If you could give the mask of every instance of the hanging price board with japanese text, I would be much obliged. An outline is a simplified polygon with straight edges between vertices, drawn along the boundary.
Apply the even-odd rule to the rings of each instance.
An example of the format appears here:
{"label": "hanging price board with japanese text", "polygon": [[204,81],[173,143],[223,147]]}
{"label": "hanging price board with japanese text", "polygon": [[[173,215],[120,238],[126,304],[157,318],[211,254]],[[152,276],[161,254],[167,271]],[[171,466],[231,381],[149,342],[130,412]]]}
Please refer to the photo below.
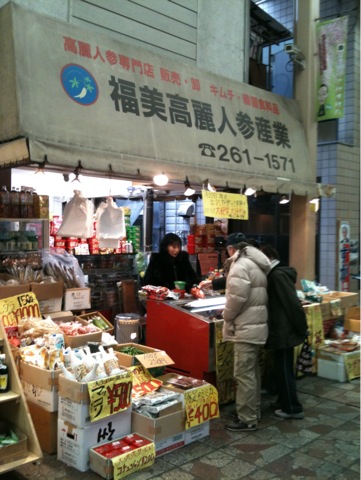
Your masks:
{"label": "hanging price board with japanese text", "polygon": [[240,194],[236,194],[220,192],[210,192],[206,190],[202,190],[202,197],[204,208],[204,215],[207,217],[218,217],[232,219],[248,220],[249,216],[248,209],[248,203],[247,196]]}
{"label": "hanging price board with japanese text", "polygon": [[209,384],[198,388],[185,391],[184,396],[186,415],[186,421],[185,428],[186,430],[190,428],[201,424],[213,418],[219,418],[218,391],[214,386]]}

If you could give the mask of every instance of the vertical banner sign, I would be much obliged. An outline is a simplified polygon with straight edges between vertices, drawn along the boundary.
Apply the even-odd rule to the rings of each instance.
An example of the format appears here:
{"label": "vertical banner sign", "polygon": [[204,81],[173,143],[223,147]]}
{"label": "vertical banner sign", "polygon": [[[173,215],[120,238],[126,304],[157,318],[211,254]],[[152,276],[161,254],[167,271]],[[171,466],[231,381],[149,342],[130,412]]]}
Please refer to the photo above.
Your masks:
{"label": "vertical banner sign", "polygon": [[233,342],[223,342],[222,336],[223,321],[215,322],[215,341],[216,363],[216,384],[218,392],[218,397],[220,405],[235,401],[236,385],[233,374],[234,364],[234,346]]}
{"label": "vertical banner sign", "polygon": [[350,227],[348,222],[343,221],[340,222],[338,238],[338,248],[339,254],[338,256],[339,260],[338,264],[339,280],[339,291],[350,292]]}
{"label": "vertical banner sign", "polygon": [[347,29],[347,16],[335,19],[318,23],[316,29],[319,57],[319,69],[317,79],[317,87],[316,116],[318,121],[341,118],[344,114],[344,100],[346,61]]}
{"label": "vertical banner sign", "polygon": [[206,190],[202,190],[202,197],[204,208],[204,215],[208,217],[219,217],[233,219],[248,220],[248,203],[247,196],[240,194],[223,193],[215,192],[210,192]]}

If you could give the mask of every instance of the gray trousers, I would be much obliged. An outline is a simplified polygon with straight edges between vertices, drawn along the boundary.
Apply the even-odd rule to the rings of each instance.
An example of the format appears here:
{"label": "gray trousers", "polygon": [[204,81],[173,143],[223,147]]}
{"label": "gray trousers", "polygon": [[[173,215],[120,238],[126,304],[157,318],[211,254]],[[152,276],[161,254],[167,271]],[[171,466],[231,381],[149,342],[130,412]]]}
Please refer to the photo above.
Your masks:
{"label": "gray trousers", "polygon": [[259,362],[259,354],[261,346],[259,345],[247,343],[234,343],[234,376],[237,385],[236,400],[236,407],[239,420],[247,424],[256,424],[261,415],[261,382]]}

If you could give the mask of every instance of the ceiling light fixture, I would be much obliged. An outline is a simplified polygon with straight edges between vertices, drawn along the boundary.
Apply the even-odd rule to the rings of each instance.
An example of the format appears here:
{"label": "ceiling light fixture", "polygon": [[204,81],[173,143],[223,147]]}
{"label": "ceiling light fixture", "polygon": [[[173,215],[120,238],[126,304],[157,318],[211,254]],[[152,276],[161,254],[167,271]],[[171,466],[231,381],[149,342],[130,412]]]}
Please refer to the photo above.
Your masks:
{"label": "ceiling light fixture", "polygon": [[169,180],[168,176],[166,175],[162,172],[161,174],[158,174],[153,177],[153,182],[154,180],[155,185],[160,186],[164,186],[168,184]]}
{"label": "ceiling light fixture", "polygon": [[279,204],[286,204],[290,202],[291,198],[291,196],[289,195],[281,195],[279,202]]}
{"label": "ceiling light fixture", "polygon": [[256,189],[255,189],[251,187],[247,187],[245,190],[244,194],[247,196],[251,196],[256,193]]}
{"label": "ceiling light fixture", "polygon": [[196,193],[194,189],[192,188],[188,178],[188,176],[186,176],[186,179],[184,183],[185,190],[184,193],[185,196],[191,196],[195,194]]}

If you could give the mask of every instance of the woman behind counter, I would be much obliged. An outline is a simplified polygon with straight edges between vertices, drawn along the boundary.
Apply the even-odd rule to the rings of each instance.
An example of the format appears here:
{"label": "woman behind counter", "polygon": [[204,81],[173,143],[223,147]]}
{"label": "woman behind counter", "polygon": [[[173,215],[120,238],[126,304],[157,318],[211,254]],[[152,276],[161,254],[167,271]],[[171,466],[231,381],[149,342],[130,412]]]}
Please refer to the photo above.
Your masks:
{"label": "woman behind counter", "polygon": [[189,293],[194,284],[199,284],[199,279],[190,262],[188,253],[181,250],[182,242],[180,237],[173,233],[168,233],[162,238],[160,245],[159,253],[152,253],[150,259],[148,267],[142,280],[142,285],[150,285],[166,287],[171,290],[175,289],[174,281],[182,281],[186,282],[185,290]]}

